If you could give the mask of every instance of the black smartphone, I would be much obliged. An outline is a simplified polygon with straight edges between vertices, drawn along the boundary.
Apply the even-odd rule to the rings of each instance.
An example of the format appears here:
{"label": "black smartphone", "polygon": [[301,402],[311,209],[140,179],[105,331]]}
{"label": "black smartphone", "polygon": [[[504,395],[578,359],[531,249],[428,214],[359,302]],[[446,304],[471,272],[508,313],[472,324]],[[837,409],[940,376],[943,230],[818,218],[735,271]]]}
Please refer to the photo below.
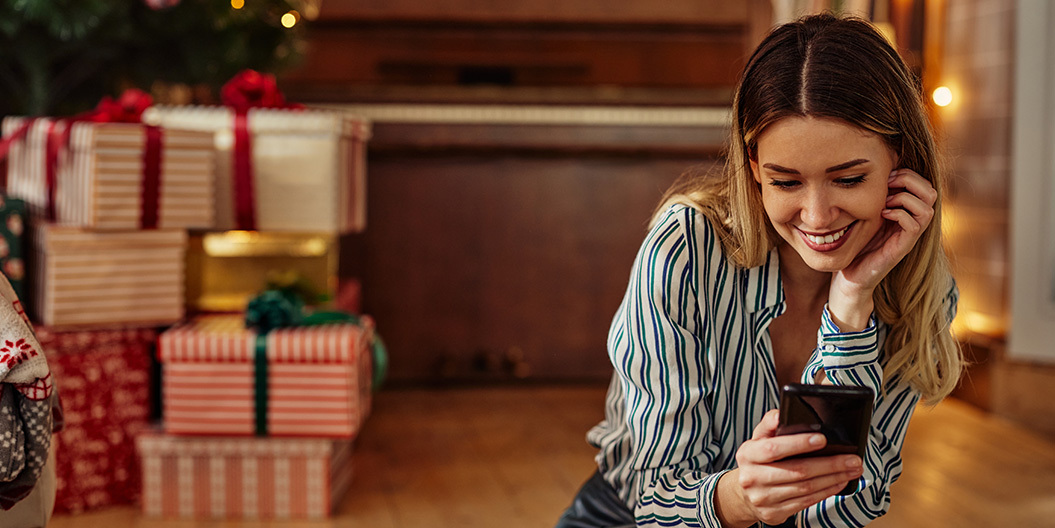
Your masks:
{"label": "black smartphone", "polygon": [[[864,459],[873,408],[874,392],[869,387],[795,384],[785,385],[782,390],[777,435],[783,435],[821,432],[827,439],[826,446],[816,451],[798,455],[792,458],[814,457],[847,454],[855,454]],[[854,480],[837,494],[846,495],[853,493],[858,485]]]}

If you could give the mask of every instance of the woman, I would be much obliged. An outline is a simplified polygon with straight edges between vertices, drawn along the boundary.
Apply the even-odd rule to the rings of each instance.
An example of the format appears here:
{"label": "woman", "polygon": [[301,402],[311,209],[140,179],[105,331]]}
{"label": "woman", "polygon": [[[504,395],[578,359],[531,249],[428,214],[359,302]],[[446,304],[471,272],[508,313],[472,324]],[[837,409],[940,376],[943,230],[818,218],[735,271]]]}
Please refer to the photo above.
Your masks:
{"label": "woman", "polygon": [[[868,22],[817,15],[776,28],[750,57],[735,94],[730,148],[722,177],[687,176],[669,190],[635,261],[628,290],[612,325],[607,346],[615,371],[608,395],[605,419],[587,434],[598,450],[598,471],[584,486],[557,526],[749,526],[757,524],[799,526],[862,526],[888,511],[890,487],[901,473],[900,450],[916,402],[935,403],[953,391],[961,371],[961,358],[948,327],[955,310],[956,292],[941,245],[940,215],[943,175],[917,81],[885,39]],[[779,386],[792,381],[870,386],[876,396],[866,456],[846,455],[790,460],[785,458],[818,449],[826,441],[820,433],[775,437]],[[851,496],[834,495],[850,480],[858,484]]]}

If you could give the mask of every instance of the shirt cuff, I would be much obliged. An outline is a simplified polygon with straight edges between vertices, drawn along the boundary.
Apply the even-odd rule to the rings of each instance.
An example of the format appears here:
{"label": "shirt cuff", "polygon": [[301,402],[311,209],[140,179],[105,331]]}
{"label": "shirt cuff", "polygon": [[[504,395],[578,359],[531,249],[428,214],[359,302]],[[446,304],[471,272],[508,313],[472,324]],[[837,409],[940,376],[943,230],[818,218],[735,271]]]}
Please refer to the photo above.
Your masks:
{"label": "shirt cuff", "polygon": [[722,525],[716,514],[716,509],[714,505],[714,497],[717,492],[718,480],[730,470],[724,470],[715,473],[709,474],[704,480],[699,490],[698,501],[698,516],[701,526],[707,528],[722,528]]}
{"label": "shirt cuff", "polygon": [[822,315],[821,325],[818,332],[817,347],[821,354],[825,369],[834,369],[849,368],[869,363],[876,363],[879,359],[878,328],[875,313],[871,314],[865,329],[859,332],[853,332],[843,333],[834,322],[826,303]]}

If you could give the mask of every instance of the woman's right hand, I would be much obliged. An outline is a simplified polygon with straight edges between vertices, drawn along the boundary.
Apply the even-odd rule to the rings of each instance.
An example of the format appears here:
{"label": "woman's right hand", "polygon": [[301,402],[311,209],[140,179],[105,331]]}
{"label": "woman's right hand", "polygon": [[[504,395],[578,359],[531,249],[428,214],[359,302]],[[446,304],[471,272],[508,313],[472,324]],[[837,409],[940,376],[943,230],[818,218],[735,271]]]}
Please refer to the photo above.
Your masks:
{"label": "woman's right hand", "polygon": [[719,481],[716,507],[723,525],[728,527],[749,526],[759,521],[769,524],[778,524],[802,510],[840,491],[849,481],[862,475],[862,461],[857,455],[844,455],[784,460],[788,457],[814,451],[824,446],[826,437],[818,433],[776,436],[779,414],[775,409],[768,412],[755,428],[752,438],[741,445],[736,454],[738,468],[729,472]]}

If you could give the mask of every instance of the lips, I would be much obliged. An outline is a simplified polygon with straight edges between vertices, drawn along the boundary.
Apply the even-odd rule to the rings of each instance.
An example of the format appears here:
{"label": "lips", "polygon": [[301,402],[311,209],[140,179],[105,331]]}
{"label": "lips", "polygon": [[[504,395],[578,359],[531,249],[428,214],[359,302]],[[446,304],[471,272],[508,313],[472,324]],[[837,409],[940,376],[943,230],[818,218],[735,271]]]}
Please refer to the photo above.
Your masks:
{"label": "lips", "polygon": [[818,251],[832,251],[839,248],[846,240],[845,235],[849,232],[856,222],[853,222],[842,229],[824,234],[812,234],[799,230],[798,231],[809,248]]}

